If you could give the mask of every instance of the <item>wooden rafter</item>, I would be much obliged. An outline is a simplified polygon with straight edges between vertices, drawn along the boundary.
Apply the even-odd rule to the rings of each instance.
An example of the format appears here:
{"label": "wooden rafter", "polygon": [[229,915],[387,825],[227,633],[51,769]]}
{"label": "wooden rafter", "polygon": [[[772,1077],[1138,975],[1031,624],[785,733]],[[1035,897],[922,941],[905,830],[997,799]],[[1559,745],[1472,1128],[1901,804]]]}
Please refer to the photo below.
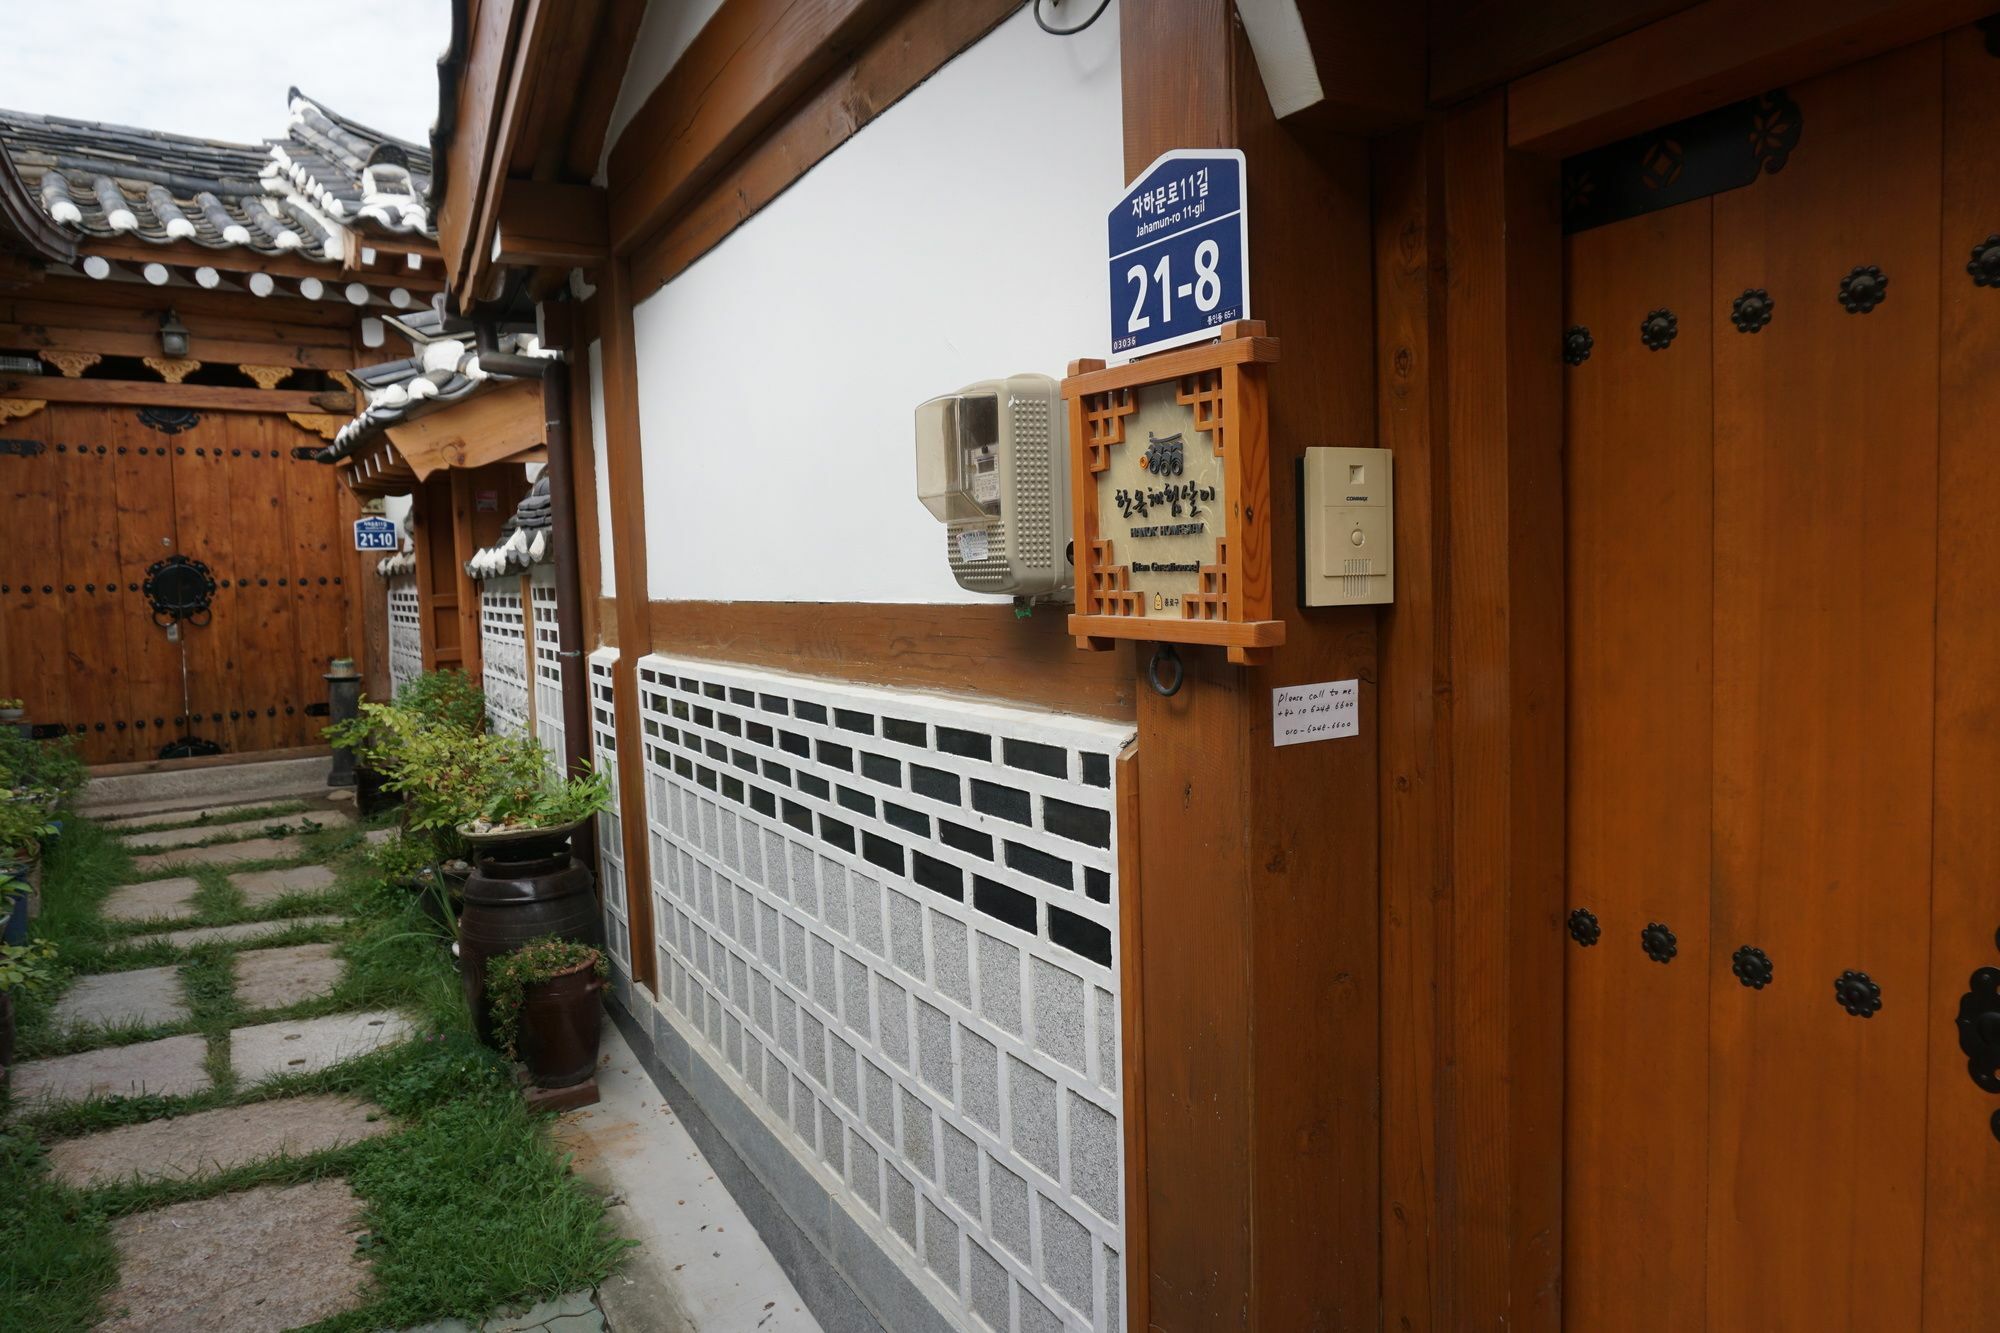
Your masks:
{"label": "wooden rafter", "polygon": [[277,390],[267,392],[255,388],[98,379],[76,379],[26,375],[0,375],[0,397],[25,397],[29,395],[50,402],[130,404],[136,406],[186,407],[199,410],[265,412],[288,411],[318,412],[351,407],[352,396],[342,393]]}

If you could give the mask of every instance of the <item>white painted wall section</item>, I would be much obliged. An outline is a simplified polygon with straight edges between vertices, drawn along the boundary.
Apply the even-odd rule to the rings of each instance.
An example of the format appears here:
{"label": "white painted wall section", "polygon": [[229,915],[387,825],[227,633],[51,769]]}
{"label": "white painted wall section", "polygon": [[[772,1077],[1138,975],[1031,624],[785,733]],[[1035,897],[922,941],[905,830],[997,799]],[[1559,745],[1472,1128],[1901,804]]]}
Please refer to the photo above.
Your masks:
{"label": "white painted wall section", "polygon": [[617,595],[613,554],[614,548],[609,499],[608,458],[601,342],[593,339],[587,349],[590,392],[591,433],[597,514],[601,595],[608,598]]}
{"label": "white painted wall section", "polygon": [[610,153],[620,134],[721,5],[723,0],[651,0],[642,18],[614,107],[595,182],[603,186]]}
{"label": "white painted wall section", "polygon": [[965,602],[991,599],[959,590],[946,565],[944,532],[914,497],[913,411],[921,400],[983,378],[1032,370],[1060,376],[1070,359],[1107,353],[1104,215],[1124,184],[1116,6],[1081,36],[1062,40],[1041,33],[1025,8],[883,115],[635,311],[651,597],[714,600]]}

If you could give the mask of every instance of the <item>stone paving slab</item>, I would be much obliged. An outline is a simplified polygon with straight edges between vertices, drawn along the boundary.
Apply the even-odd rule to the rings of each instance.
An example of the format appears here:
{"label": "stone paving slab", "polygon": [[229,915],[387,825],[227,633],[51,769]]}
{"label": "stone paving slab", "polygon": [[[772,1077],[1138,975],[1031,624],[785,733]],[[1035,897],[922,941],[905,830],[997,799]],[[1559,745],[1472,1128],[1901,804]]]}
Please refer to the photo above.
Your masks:
{"label": "stone paving slab", "polygon": [[239,838],[272,826],[285,825],[297,828],[308,819],[324,828],[353,825],[353,817],[345,812],[320,810],[275,816],[236,825],[211,823],[176,829],[124,834],[121,840],[130,848],[179,848],[226,836]]}
{"label": "stone paving slab", "polygon": [[128,940],[127,944],[147,944],[162,940],[180,949],[214,941],[236,942],[257,939],[277,934],[297,926],[337,924],[344,919],[337,915],[316,915],[312,916],[220,926],[192,928],[136,937]]}
{"label": "stone paving slab", "polygon": [[239,1081],[254,1082],[282,1075],[312,1073],[408,1037],[413,1026],[395,1011],[374,1011],[238,1028],[231,1033],[231,1064]]}
{"label": "stone paving slab", "polygon": [[165,1330],[283,1330],[315,1323],[361,1304],[368,1268],[355,1249],[361,1204],[344,1180],[333,1179],[286,1187],[268,1186],[126,1216],[111,1223],[119,1258],[119,1284],[104,1301],[111,1318],[97,1327],[122,1333],[161,1333]]}
{"label": "stone paving slab", "polygon": [[116,887],[108,896],[102,910],[103,918],[113,921],[170,920],[184,919],[195,915],[193,899],[200,886],[192,877],[175,877]]}
{"label": "stone paving slab", "polygon": [[182,1179],[227,1170],[283,1155],[302,1157],[393,1132],[397,1124],[369,1102],[331,1095],[316,1095],[219,1109],[176,1118],[130,1125],[56,1143],[47,1151],[51,1174],[64,1183],[81,1189],[114,1182]]}
{"label": "stone paving slab", "polygon": [[283,948],[241,951],[234,958],[235,998],[244,1009],[280,1008],[330,993],[339,982],[345,965],[334,955],[334,944],[310,944]]}
{"label": "stone paving slab", "polygon": [[245,903],[251,906],[261,906],[291,894],[321,891],[333,887],[337,878],[331,869],[323,865],[309,865],[290,868],[240,873],[230,876],[231,881],[243,894]]}
{"label": "stone paving slab", "polygon": [[11,1086],[18,1105],[79,1100],[95,1096],[162,1095],[184,1095],[208,1090],[213,1085],[205,1067],[206,1043],[200,1035],[186,1035],[19,1064],[12,1069]]}
{"label": "stone paving slab", "polygon": [[279,838],[261,837],[238,842],[205,847],[186,848],[134,856],[134,868],[143,874],[170,867],[235,864],[249,861],[301,857],[306,851],[302,837],[293,835]]}
{"label": "stone paving slab", "polygon": [[111,1027],[153,1026],[184,1021],[190,1012],[182,993],[178,968],[168,966],[83,976],[77,979],[55,1006],[54,1015],[58,1025],[65,1028],[92,1025]]}
{"label": "stone paving slab", "polygon": [[[123,814],[100,821],[113,831],[119,832],[146,825],[203,821],[211,828],[228,825],[235,817],[251,811],[266,809],[273,805],[289,803],[292,797],[269,800],[178,809],[155,809]],[[293,815],[278,818],[298,818]]]}

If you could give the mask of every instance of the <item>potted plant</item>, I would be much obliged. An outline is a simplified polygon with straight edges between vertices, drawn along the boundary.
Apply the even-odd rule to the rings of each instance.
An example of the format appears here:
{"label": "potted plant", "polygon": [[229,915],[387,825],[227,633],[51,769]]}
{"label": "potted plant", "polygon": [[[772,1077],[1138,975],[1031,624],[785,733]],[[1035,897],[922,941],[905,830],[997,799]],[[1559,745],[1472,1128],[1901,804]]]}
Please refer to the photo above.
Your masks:
{"label": "potted plant", "polygon": [[551,854],[566,843],[583,823],[610,804],[608,776],[597,770],[556,782],[548,780],[546,763],[539,746],[533,746],[532,767],[518,782],[504,784],[493,792],[475,817],[457,826],[457,831],[478,854],[513,857]]}
{"label": "potted plant", "polygon": [[40,802],[0,801],[0,924],[0,940],[16,945],[25,943],[35,877],[42,843],[54,834],[55,827]]}
{"label": "potted plant", "polygon": [[19,698],[0,698],[0,723],[11,723],[20,721],[24,715],[25,708],[24,701]]}
{"label": "potted plant", "polygon": [[492,958],[487,964],[487,992],[491,1003],[494,1034],[508,1058],[522,1060],[537,1087],[566,1088],[590,1079],[597,1064],[601,1015],[600,994],[609,971],[603,953],[594,947],[550,936],[534,940],[515,951]]}
{"label": "potted plant", "polygon": [[32,944],[0,944],[0,1084],[4,1084],[6,1072],[14,1062],[15,1030],[15,996],[41,993],[53,982],[55,975],[55,946],[45,941],[38,941]]}

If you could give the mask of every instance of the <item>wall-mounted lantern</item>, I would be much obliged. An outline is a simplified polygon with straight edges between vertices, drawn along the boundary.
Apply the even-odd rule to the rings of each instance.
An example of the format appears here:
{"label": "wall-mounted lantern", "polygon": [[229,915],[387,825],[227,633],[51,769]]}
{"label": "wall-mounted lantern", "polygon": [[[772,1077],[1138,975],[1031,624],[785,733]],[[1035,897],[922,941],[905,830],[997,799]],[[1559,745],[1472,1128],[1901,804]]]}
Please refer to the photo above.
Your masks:
{"label": "wall-mounted lantern", "polygon": [[163,315],[160,326],[160,338],[163,357],[171,359],[187,358],[189,347],[189,330],[180,322],[176,313],[170,309]]}

